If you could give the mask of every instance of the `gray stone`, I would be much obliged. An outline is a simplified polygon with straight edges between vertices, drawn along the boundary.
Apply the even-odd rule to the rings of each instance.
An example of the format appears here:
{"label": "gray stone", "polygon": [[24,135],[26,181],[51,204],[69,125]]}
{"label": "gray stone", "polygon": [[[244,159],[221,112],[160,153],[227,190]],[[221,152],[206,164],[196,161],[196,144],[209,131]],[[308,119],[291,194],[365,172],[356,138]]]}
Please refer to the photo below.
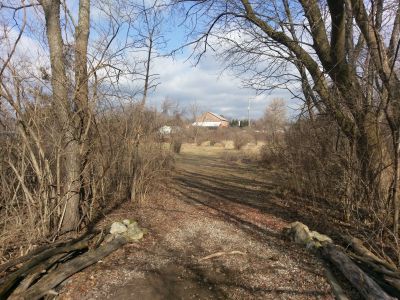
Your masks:
{"label": "gray stone", "polygon": [[302,244],[307,244],[311,239],[312,241],[312,236],[311,236],[309,228],[305,225],[299,222],[293,222],[295,223],[291,223],[290,226],[294,241],[297,243]]}
{"label": "gray stone", "polygon": [[114,222],[111,227],[110,232],[112,234],[120,234],[125,232],[129,229],[123,223],[119,222]]}
{"label": "gray stone", "polygon": [[136,222],[130,219],[124,219],[122,222],[123,224],[127,226],[133,223],[134,223]]}
{"label": "gray stone", "polygon": [[326,243],[331,243],[333,242],[331,238],[330,237],[315,231],[312,231],[311,234],[312,238],[317,241],[321,243],[321,244]]}
{"label": "gray stone", "polygon": [[288,236],[292,240],[297,243],[305,246],[306,248],[311,250],[319,248],[326,244],[333,242],[331,238],[318,232],[314,231],[310,231],[308,227],[304,224],[300,222],[293,222],[288,227],[284,229],[284,234]]}
{"label": "gray stone", "polygon": [[144,234],[144,231],[140,228],[139,227],[136,222],[132,224],[131,223],[128,227],[128,229],[124,234],[124,235],[128,240],[135,241],[142,239]]}

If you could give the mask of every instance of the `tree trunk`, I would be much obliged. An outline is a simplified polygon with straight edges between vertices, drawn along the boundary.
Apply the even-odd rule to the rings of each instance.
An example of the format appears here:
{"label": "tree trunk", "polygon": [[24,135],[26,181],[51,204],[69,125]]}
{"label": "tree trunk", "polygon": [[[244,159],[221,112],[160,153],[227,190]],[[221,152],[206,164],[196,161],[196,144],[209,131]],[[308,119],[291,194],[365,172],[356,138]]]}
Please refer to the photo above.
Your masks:
{"label": "tree trunk", "polygon": [[80,0],[79,5],[79,19],[75,34],[75,62],[74,66],[75,70],[75,89],[74,102],[76,113],[78,118],[75,122],[75,126],[79,145],[80,165],[80,191],[81,201],[87,201],[91,195],[90,182],[89,161],[88,157],[90,152],[90,147],[89,140],[91,124],[91,109],[89,103],[88,71],[87,68],[87,56],[88,42],[90,30],[90,0]]}
{"label": "tree trunk", "polygon": [[393,134],[394,158],[394,173],[392,187],[392,195],[393,217],[393,231],[396,241],[398,237],[399,227],[399,201],[398,197],[399,177],[399,165],[400,143],[400,136],[399,138],[400,132],[396,130]]}
{"label": "tree trunk", "polygon": [[41,4],[44,10],[46,23],[46,32],[49,45],[51,69],[52,73],[51,83],[53,92],[53,102],[60,124],[60,128],[64,131],[63,140],[65,145],[64,149],[65,153],[64,160],[65,178],[64,183],[64,202],[65,200],[64,214],[62,220],[62,231],[66,232],[75,229],[79,221],[79,194],[80,184],[79,177],[80,171],[79,146],[76,140],[75,129],[71,120],[74,118],[68,96],[68,79],[66,75],[65,61],[63,53],[63,43],[60,22],[60,0],[42,0]]}

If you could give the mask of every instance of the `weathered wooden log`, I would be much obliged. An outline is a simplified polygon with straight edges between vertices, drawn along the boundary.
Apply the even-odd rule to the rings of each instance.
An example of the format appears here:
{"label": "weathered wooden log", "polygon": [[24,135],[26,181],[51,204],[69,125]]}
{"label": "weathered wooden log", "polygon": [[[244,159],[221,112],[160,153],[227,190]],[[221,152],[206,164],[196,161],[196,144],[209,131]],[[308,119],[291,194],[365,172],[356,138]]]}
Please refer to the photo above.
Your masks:
{"label": "weathered wooden log", "polygon": [[[100,231],[92,231],[92,232],[84,234],[84,235],[69,241],[65,242],[60,242],[46,245],[40,246],[34,249],[25,255],[9,261],[1,265],[0,266],[0,273],[4,272],[13,267],[17,265],[25,262],[31,259],[35,256],[46,251],[56,248],[58,248],[72,245],[82,240],[91,238],[93,235],[98,233]],[[3,281],[4,282],[1,278],[0,281],[1,285]]]}
{"label": "weathered wooden log", "polygon": [[20,281],[26,276],[30,273],[31,269],[47,260],[48,259],[56,255],[63,253],[67,253],[73,251],[87,249],[89,244],[89,236],[81,240],[72,244],[68,244],[64,246],[49,249],[33,257],[19,269],[5,277],[0,287],[0,299],[5,299]]}
{"label": "weathered wooden log", "polygon": [[39,253],[49,249],[50,248],[54,248],[50,245],[43,245],[45,246],[40,246],[34,249],[25,255],[9,261],[1,265],[0,266],[0,273],[4,272],[13,267],[19,264],[23,263]]}
{"label": "weathered wooden log", "polygon": [[8,299],[11,300],[15,299],[19,299],[21,296],[31,285],[34,282],[43,275],[46,271],[60,260],[64,258],[65,257],[70,255],[70,253],[67,254],[63,253],[59,254],[52,257],[40,264],[31,269],[29,275],[26,276],[12,293]]}
{"label": "weathered wooden log", "polygon": [[95,263],[101,259],[108,255],[128,242],[126,238],[122,236],[118,236],[110,242],[96,249],[87,252],[67,262],[52,272],[45,276],[30,288],[26,292],[23,296],[22,299],[32,300],[39,299],[47,294],[47,293],[66,279],[77,272]]}
{"label": "weathered wooden log", "polygon": [[355,237],[348,235],[344,235],[346,236],[342,236],[342,237],[346,243],[350,246],[351,246],[355,253],[362,257],[369,259],[371,261],[381,265],[390,270],[396,272],[397,270],[396,266],[393,264],[380,258],[373,253],[364,246],[362,241],[359,239]]}
{"label": "weathered wooden log", "polygon": [[380,299],[383,300],[390,300],[395,299],[389,295],[372,279],[350,259],[340,248],[332,244],[328,244],[321,248],[322,253],[324,257],[334,264],[335,267],[339,269],[342,273],[349,281],[360,293],[365,299],[370,300]]}
{"label": "weathered wooden log", "polygon": [[357,262],[361,264],[365,264],[370,270],[379,274],[386,275],[395,278],[400,279],[400,272],[387,269],[387,268],[380,264],[378,264],[367,257],[364,257],[350,253],[350,257]]}
{"label": "weathered wooden log", "polygon": [[372,261],[367,257],[363,257],[350,253],[351,259],[365,272],[369,275],[387,292],[391,295],[396,297],[400,299],[400,273],[392,271],[387,269],[383,266]]}
{"label": "weathered wooden log", "polygon": [[349,299],[345,293],[337,280],[331,271],[328,265],[326,263],[325,265],[325,275],[327,279],[330,284],[336,300],[349,300]]}

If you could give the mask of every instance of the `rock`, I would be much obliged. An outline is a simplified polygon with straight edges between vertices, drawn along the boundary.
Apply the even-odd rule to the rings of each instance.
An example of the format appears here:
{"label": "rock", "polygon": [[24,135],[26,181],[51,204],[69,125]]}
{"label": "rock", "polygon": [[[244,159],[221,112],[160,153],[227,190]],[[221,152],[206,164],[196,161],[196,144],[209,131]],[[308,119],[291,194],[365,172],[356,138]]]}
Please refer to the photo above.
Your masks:
{"label": "rock", "polygon": [[327,243],[331,243],[333,242],[331,238],[330,237],[315,231],[312,231],[311,234],[312,238],[317,241],[321,243],[322,244]]}
{"label": "rock", "polygon": [[141,239],[147,231],[148,230],[140,228],[137,222],[132,220],[126,219],[121,222],[115,222],[111,225],[111,229],[110,231],[112,238],[116,235],[121,235],[125,237],[128,241],[136,241]]}
{"label": "rock", "polygon": [[122,222],[124,225],[129,226],[130,224],[137,223],[137,222],[131,219],[124,219]]}
{"label": "rock", "polygon": [[332,243],[332,239],[325,235],[319,233],[315,231],[310,231],[308,227],[304,224],[300,222],[293,222],[288,227],[284,229],[284,234],[296,243],[304,245],[306,248],[311,250],[319,248],[327,244]]}
{"label": "rock", "polygon": [[123,223],[119,222],[114,222],[111,227],[110,232],[112,234],[120,234],[125,232],[129,229]]}
{"label": "rock", "polygon": [[292,233],[293,238],[294,242],[301,244],[306,244],[310,241],[312,240],[312,236],[311,236],[309,228],[305,225],[300,222],[295,222],[290,224],[290,230]]}
{"label": "rock", "polygon": [[136,241],[141,239],[142,238],[143,238],[145,232],[137,225],[137,221],[133,223],[128,225],[127,231],[124,234],[124,235],[128,240],[132,241]]}

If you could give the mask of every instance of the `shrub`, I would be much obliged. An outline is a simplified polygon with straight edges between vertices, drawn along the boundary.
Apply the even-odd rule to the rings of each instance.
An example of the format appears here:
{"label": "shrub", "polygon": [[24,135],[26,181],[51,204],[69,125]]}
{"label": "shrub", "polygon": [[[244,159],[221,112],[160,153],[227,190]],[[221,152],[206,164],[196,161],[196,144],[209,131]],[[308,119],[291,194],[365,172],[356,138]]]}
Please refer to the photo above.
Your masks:
{"label": "shrub", "polygon": [[234,132],[233,137],[234,148],[237,150],[239,150],[244,146],[248,144],[252,139],[251,134],[250,136],[247,132],[240,130],[238,130]]}
{"label": "shrub", "polygon": [[285,158],[284,159],[285,148],[281,146],[275,146],[268,144],[264,145],[260,148],[260,160],[263,165],[268,166],[276,166],[282,164],[282,163]]}

